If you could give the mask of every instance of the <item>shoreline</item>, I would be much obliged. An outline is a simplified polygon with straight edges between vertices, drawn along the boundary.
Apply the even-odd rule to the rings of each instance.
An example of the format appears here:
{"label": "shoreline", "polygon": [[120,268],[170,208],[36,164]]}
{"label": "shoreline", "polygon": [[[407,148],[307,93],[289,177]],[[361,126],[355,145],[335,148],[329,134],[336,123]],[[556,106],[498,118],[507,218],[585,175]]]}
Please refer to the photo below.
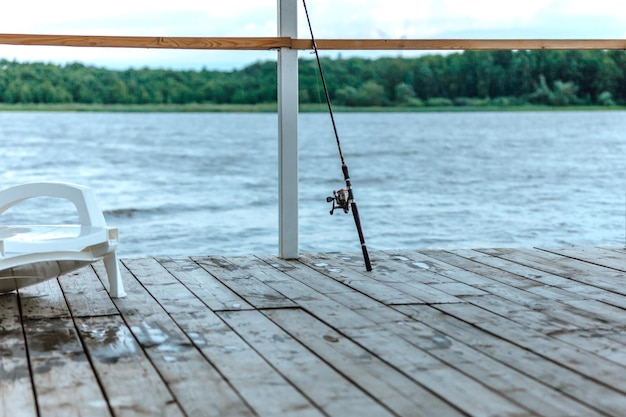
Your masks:
{"label": "shoreline", "polygon": [[[207,112],[250,113],[272,113],[277,111],[277,103],[243,104],[215,104],[211,103],[199,104],[146,104],[142,105],[66,103],[62,104],[8,104],[0,103],[0,112],[126,112],[149,113]],[[422,107],[406,106],[383,106],[357,107],[337,106],[333,105],[333,112],[352,113],[362,113],[367,112],[388,113],[461,112],[514,112],[537,111],[622,111],[626,110],[626,106],[559,106],[537,105],[507,106],[426,106]],[[303,113],[327,113],[329,107],[325,104],[301,104],[299,111]]]}

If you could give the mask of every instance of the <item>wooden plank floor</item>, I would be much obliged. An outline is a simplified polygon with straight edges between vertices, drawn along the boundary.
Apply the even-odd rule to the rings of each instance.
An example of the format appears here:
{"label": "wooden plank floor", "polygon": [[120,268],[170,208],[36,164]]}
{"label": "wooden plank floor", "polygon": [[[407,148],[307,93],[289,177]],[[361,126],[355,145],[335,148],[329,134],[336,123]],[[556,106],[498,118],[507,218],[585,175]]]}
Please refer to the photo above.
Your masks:
{"label": "wooden plank floor", "polygon": [[102,264],[0,298],[0,415],[9,417],[48,416],[334,416],[626,416],[626,251],[616,248],[569,248],[560,250],[530,249],[438,250],[372,252],[374,271],[366,273],[358,254],[306,254],[298,261],[285,261],[269,256],[126,259],[122,264],[128,298],[110,300],[102,284],[104,273]]}

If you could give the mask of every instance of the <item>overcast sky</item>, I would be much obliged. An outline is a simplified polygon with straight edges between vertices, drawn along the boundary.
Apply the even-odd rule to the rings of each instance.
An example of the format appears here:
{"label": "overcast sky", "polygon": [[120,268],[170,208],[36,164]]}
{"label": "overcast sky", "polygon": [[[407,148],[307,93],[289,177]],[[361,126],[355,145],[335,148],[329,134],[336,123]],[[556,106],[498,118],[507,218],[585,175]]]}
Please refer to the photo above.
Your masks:
{"label": "overcast sky", "polygon": [[[317,39],[330,38],[503,38],[536,39],[540,38],[593,39],[626,37],[626,8],[622,0],[528,0],[515,2],[500,0],[306,0]],[[84,0],[29,0],[4,2],[0,18],[0,32],[7,33],[90,35],[186,36],[234,36],[239,37],[276,36],[276,0],[110,0],[99,2]],[[16,46],[0,45],[0,58],[29,62],[38,61],[59,63],[76,62],[116,69],[148,67],[198,70],[202,68],[225,70],[240,68],[256,61],[276,59],[276,51],[184,51],[137,49]],[[345,51],[342,56],[414,55],[415,52],[390,51],[371,53]],[[309,38],[302,2],[298,0],[299,38]]]}

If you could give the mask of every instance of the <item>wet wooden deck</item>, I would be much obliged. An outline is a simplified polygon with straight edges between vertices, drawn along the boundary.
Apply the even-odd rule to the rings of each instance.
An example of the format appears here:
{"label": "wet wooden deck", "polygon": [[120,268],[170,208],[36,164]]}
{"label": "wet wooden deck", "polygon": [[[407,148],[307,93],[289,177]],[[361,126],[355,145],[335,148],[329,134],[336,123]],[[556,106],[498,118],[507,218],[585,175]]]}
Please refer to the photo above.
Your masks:
{"label": "wet wooden deck", "polygon": [[365,272],[359,255],[334,254],[304,255],[300,261],[283,261],[270,256],[127,259],[123,272],[128,298],[111,300],[101,285],[102,264],[0,298],[0,415],[5,416],[395,416],[626,416],[626,252],[616,248],[570,248],[561,250],[505,249],[439,251],[396,251],[371,253],[375,271]]}

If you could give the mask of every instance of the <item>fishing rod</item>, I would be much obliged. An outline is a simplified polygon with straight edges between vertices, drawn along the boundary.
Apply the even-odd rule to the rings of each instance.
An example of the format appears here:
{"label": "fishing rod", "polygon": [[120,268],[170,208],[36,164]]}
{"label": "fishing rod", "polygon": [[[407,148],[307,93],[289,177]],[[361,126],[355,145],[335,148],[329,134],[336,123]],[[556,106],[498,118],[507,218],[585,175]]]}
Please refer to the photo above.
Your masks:
{"label": "fishing rod", "polygon": [[333,192],[333,196],[327,197],[326,201],[333,204],[329,214],[333,215],[335,209],[341,208],[347,214],[351,209],[352,211],[361,246],[365,265],[367,271],[371,271],[372,268],[362,228],[358,209],[354,198],[353,191],[348,169],[344,158],[338,133],[333,113],[331,102],[320,59],[306,3],[306,0],[303,0],[303,5],[311,37],[313,48],[317,63],[323,88],[334,133],[341,162],[341,166],[346,186],[347,187]]}

